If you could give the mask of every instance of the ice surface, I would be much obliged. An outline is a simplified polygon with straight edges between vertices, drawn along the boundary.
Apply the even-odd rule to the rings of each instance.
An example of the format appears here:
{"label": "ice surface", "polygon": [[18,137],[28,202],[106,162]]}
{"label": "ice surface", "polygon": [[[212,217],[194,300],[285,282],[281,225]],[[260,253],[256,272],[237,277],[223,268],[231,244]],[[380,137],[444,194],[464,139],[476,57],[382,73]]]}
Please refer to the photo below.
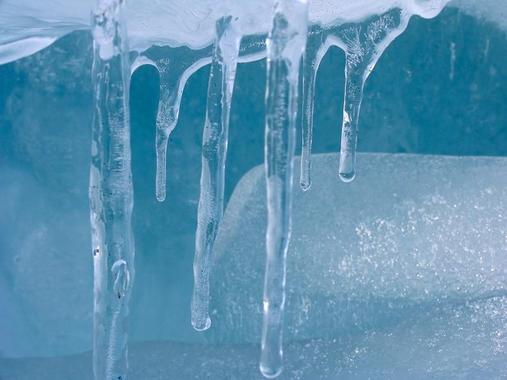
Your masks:
{"label": "ice surface", "polygon": [[[288,342],[285,346],[285,370],[279,378],[285,380],[388,379],[430,379],[434,380],[465,379],[504,379],[507,375],[507,369],[505,365],[507,344],[507,303],[505,298],[493,298],[453,307],[442,308],[435,312],[426,312],[386,328],[372,328],[367,332],[325,340],[312,340]],[[234,379],[257,380],[263,378],[257,370],[258,346],[253,344],[189,344],[169,342],[131,344],[129,351],[130,378],[136,380],[197,379]],[[36,358],[14,359],[0,359],[0,379],[7,380],[91,380],[91,354],[85,354],[45,359]]]}
{"label": "ice surface", "polygon": [[[315,164],[315,185],[308,193],[294,189],[293,232],[288,254],[287,282],[286,339],[332,338],[354,332],[389,330],[401,322],[406,323],[444,308],[460,307],[507,295],[506,215],[507,178],[497,175],[507,169],[507,160],[502,158],[475,158],[407,155],[363,154],[357,160],[364,174],[350,185],[336,180],[336,155],[316,155]],[[212,274],[212,308],[216,322],[212,334],[223,342],[256,342],[260,334],[263,258],[266,218],[263,169],[258,167],[245,176],[236,189],[227,208],[215,246],[217,259]]]}
{"label": "ice surface", "polygon": [[[228,13],[241,17],[244,34],[266,33],[268,29],[272,2],[268,0],[257,1],[203,0],[188,2],[183,0],[167,1],[132,0],[128,2],[131,47],[136,50],[144,50],[154,44],[168,44],[172,46],[186,45],[196,48],[209,44],[213,39],[216,20]],[[74,30],[89,28],[93,0],[49,0],[42,2],[36,2],[29,0],[3,0],[0,4],[0,64],[40,50],[50,44],[57,38]],[[328,24],[338,20],[355,21],[373,14],[380,14],[393,7],[400,6],[407,8],[412,13],[430,17],[436,13],[449,0],[363,0],[351,2],[332,0],[316,0],[310,4],[310,22]],[[489,19],[503,26],[507,26],[505,19],[505,2],[501,0],[454,0],[452,4]],[[21,44],[16,47],[13,43]]]}
{"label": "ice surface", "polygon": [[[265,33],[269,30],[272,5],[270,0],[249,1],[215,0],[202,0],[190,2],[182,0],[167,1],[131,0],[128,4],[129,36],[132,50],[144,50],[153,45],[169,45],[174,46],[187,45],[194,48],[206,46],[213,41],[216,21],[223,16],[231,15],[240,19],[241,27],[244,35]],[[89,28],[93,0],[76,0],[72,1],[54,0],[39,2],[28,0],[5,0],[0,3],[0,63],[4,63],[44,48],[55,39],[74,30]],[[361,20],[370,15],[383,13],[395,7],[405,8],[409,14],[418,14],[424,17],[434,17],[449,0],[363,0],[351,2],[332,0],[316,0],[311,3],[309,17],[311,22],[325,25],[340,22],[349,22]],[[492,12],[483,11],[488,5],[488,1],[483,1],[473,6],[488,15]],[[22,44],[20,48],[13,52],[13,43]]]}
{"label": "ice surface", "polygon": [[209,275],[210,259],[215,238],[224,209],[225,173],[229,130],[230,112],[237,67],[237,61],[242,36],[237,32],[236,23],[230,16],[217,22],[216,38],[210,72],[207,96],[206,116],[203,130],[200,192],[197,222],[194,264],[194,289],[192,299],[192,324],[197,331],[204,330],[210,327],[211,321],[209,317]]}

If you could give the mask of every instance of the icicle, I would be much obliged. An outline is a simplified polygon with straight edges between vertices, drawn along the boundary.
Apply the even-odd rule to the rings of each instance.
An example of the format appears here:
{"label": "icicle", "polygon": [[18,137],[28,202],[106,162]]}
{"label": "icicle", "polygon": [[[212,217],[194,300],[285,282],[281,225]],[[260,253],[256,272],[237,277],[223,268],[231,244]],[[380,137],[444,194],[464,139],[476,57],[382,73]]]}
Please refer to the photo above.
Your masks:
{"label": "icicle", "polygon": [[[160,54],[159,49],[145,53],[150,60],[156,63],[160,76],[160,98],[156,126],[156,155],[157,159],[156,178],[156,199],[161,202],[165,200],[166,196],[166,186],[167,150],[169,138],[178,121],[179,111],[182,95],[186,82],[192,74],[204,66],[210,63],[212,54],[211,46],[200,50],[192,50],[186,47],[182,47],[172,54]],[[249,62],[264,58],[265,53],[263,44],[258,44],[257,37],[250,37],[253,46],[244,47],[244,50],[250,50],[239,58],[237,62]],[[172,59],[171,56],[177,57],[177,60]]]}
{"label": "icicle", "polygon": [[366,72],[361,68],[358,68],[354,55],[347,52],[346,55],[345,78],[344,103],[343,110],[343,118],[341,136],[339,175],[344,182],[349,182],[353,180],[355,176],[356,149],[357,143],[357,133],[360,110],[363,94],[363,89],[366,78],[365,76]]}
{"label": "icicle", "polygon": [[275,0],[273,26],[267,40],[267,67],[265,159],[268,217],[266,240],[267,256],[263,302],[263,322],[260,365],[260,370],[265,377],[274,378],[282,372],[282,338],[285,295],[286,256],[290,237],[291,221],[291,201],[293,177],[293,160],[295,144],[295,128],[297,112],[297,95],[300,60],[306,44],[308,9],[307,0]]}
{"label": "icicle", "polygon": [[302,143],[301,160],[300,183],[301,188],[305,191],[309,189],[311,185],[311,158],[313,127],[313,119],[314,107],[316,74],[322,59],[328,51],[330,45],[327,39],[323,43],[324,35],[324,31],[320,27],[308,34],[308,39],[306,49],[303,60],[303,79],[302,112],[301,123],[302,121]]}
{"label": "icicle", "polygon": [[207,49],[199,51],[191,51],[187,48],[178,48],[181,50],[173,56],[178,56],[178,60],[174,60],[168,57],[156,58],[148,57],[156,63],[160,76],[160,97],[156,125],[156,155],[157,159],[156,180],[156,199],[161,202],[165,200],[166,196],[166,179],[167,151],[168,141],[171,133],[177,125],[182,94],[186,83],[190,75],[205,65],[209,63],[209,53]]}
{"label": "icicle", "polygon": [[89,198],[94,264],[94,307],[93,362],[95,380],[125,380],[127,376],[127,330],[128,306],[134,275],[134,244],[131,226],[131,217],[133,205],[133,190],[131,168],[129,105],[128,97],[130,74],[126,28],[123,15],[124,0],[101,0],[98,4],[93,15],[92,31],[94,39],[94,52],[93,75],[95,101],[92,139]]}
{"label": "icicle", "polygon": [[179,100],[178,91],[180,79],[180,75],[169,68],[169,60],[160,60],[157,64],[160,75],[160,97],[156,123],[156,159],[157,163],[156,176],[156,199],[161,202],[165,200],[166,196],[166,185],[167,147],[170,134],[176,126],[178,120],[180,99]]}
{"label": "icicle", "polygon": [[392,41],[406,29],[410,16],[400,8],[396,8],[380,16],[375,16],[360,24],[346,25],[338,29],[336,35],[339,39],[337,45],[343,48],[346,57],[345,74],[345,85],[342,128],[339,173],[340,178],[345,182],[351,182],[355,176],[355,169],[358,123],[365,82],[382,54]]}
{"label": "icicle", "polygon": [[203,132],[202,151],[202,167],[200,185],[200,197],[199,201],[194,264],[194,289],[191,307],[191,321],[194,328],[199,331],[208,329],[211,324],[208,311],[209,305],[209,283],[210,259],[219,223],[223,214],[225,165],[228,140],[229,117],[239,51],[241,35],[237,29],[237,24],[230,15],[217,21],[216,32],[217,34],[210,73],[207,102],[206,119]]}

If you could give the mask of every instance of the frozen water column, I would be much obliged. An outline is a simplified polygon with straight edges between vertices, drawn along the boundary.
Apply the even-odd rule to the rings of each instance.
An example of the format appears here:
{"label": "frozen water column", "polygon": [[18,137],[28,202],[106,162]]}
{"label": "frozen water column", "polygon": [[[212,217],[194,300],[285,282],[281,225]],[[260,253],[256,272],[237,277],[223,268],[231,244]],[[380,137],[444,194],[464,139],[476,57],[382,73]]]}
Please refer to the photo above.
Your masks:
{"label": "frozen water column", "polygon": [[286,259],[291,227],[291,197],[293,181],[293,163],[295,144],[295,127],[297,112],[297,96],[300,60],[306,44],[308,12],[308,0],[275,0],[272,28],[266,41],[267,57],[266,119],[265,132],[265,170],[267,190],[267,201],[268,217],[266,239],[267,254],[263,301],[263,322],[261,348],[260,369],[264,377],[273,378],[282,372],[282,339],[285,298]]}
{"label": "frozen water column", "polygon": [[130,74],[126,28],[123,15],[125,0],[99,0],[93,13],[92,22],[92,32],[94,40],[94,57],[92,73],[94,89],[94,115],[93,119],[89,197],[94,267],[93,367],[95,380],[125,380],[127,376],[127,329],[128,305],[134,274],[134,244],[131,226],[131,217],[133,205],[133,190],[131,170],[129,103],[128,97]]}
{"label": "frozen water column", "polygon": [[202,154],[202,162],[196,236],[196,245],[193,269],[194,273],[194,288],[191,306],[191,321],[194,328],[198,331],[209,329],[211,322],[209,315],[209,276],[213,244],[217,234],[218,226],[223,215],[225,168],[228,140],[229,118],[241,38],[241,33],[237,25],[237,20],[230,16],[217,19],[216,30],[216,40],[212,60],[209,81],[207,99],[206,119],[203,131]]}

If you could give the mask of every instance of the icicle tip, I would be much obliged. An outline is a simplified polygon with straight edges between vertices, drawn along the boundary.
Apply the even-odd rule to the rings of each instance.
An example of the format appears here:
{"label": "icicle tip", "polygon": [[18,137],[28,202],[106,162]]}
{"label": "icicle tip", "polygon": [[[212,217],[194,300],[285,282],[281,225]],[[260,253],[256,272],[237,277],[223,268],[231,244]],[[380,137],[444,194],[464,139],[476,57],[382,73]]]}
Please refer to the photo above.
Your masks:
{"label": "icicle tip", "polygon": [[194,329],[195,330],[199,332],[200,332],[208,330],[211,326],[211,320],[208,316],[205,321],[196,321],[192,320],[192,325]]}

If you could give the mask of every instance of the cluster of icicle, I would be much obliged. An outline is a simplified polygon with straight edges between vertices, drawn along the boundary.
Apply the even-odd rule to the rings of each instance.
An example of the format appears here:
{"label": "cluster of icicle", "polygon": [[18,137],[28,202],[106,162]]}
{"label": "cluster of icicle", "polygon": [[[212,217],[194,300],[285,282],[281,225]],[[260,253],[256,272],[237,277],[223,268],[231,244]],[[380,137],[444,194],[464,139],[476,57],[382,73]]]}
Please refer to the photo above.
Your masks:
{"label": "cluster of icicle", "polygon": [[[282,337],[285,296],[286,259],[291,227],[291,200],[297,114],[301,111],[303,141],[300,184],[303,190],[309,190],[311,183],[311,156],[315,79],[320,62],[331,46],[338,46],[345,51],[345,88],[339,169],[339,176],[345,183],[354,179],[358,123],[364,84],[382,53],[394,39],[404,31],[412,14],[399,4],[385,12],[356,23],[337,23],[328,27],[314,25],[308,28],[308,0],[274,0],[272,26],[267,38],[249,45],[249,53],[241,55],[243,34],[237,17],[228,14],[216,21],[216,37],[213,46],[188,54],[189,48],[175,58],[146,53],[130,65],[124,8],[125,0],[99,0],[93,15],[94,58],[93,73],[95,99],[90,180],[90,198],[94,270],[94,373],[97,380],[125,380],[127,376],[127,333],[128,303],[134,277],[134,247],[131,219],[133,203],[130,144],[128,93],[131,72],[140,65],[149,64],[156,66],[160,74],[160,99],[156,129],[156,198],[162,202],[166,195],[166,157],[169,136],[177,124],[180,101],[186,80],[194,72],[211,61],[206,114],[203,134],[201,183],[194,266],[194,291],[191,304],[192,325],[199,331],[208,329],[212,323],[209,314],[209,277],[213,246],[224,210],[224,182],[230,110],[237,64],[267,57],[267,77],[265,131],[265,161],[268,221],[266,239],[267,255],[263,303],[263,321],[260,369],[265,377],[274,378],[282,372]],[[445,1],[414,0],[427,5],[435,15],[444,7]],[[298,102],[298,84],[301,79],[303,88],[302,101]]]}

